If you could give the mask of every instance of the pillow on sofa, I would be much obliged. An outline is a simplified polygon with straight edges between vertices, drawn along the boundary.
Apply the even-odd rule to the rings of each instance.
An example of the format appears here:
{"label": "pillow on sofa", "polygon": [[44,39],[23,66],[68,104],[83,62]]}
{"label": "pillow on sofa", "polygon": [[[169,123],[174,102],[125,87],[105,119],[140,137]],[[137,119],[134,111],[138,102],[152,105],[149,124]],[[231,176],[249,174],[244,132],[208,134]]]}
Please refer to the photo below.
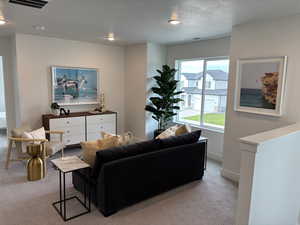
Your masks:
{"label": "pillow on sofa", "polygon": [[102,130],[101,135],[103,139],[111,137],[117,137],[118,141],[118,145],[126,145],[131,143],[129,142],[131,142],[133,138],[133,134],[131,132],[127,132],[122,135],[117,135],[106,132],[103,132]]}
{"label": "pillow on sofa", "polygon": [[154,139],[155,140],[146,141],[133,144],[120,146],[105,150],[106,151],[98,151],[96,154],[96,158],[92,174],[93,177],[97,177],[99,174],[104,163],[105,163],[124,158],[131,157],[136,155],[143,154],[154,151],[159,150],[161,147],[160,140]]}
{"label": "pillow on sofa", "polygon": [[172,136],[175,136],[176,134],[176,130],[177,130],[179,126],[177,125],[175,125],[167,129],[157,136],[155,139],[161,139],[168,138]]}
{"label": "pillow on sofa", "polygon": [[191,131],[191,127],[189,125],[185,124],[180,126],[176,129],[175,134],[177,136],[184,134],[192,132]]}
{"label": "pillow on sofa", "polygon": [[118,145],[118,142],[117,137],[113,137],[115,136],[108,138],[100,140],[94,141],[82,142],[80,143],[83,150],[83,160],[87,163],[92,167],[94,166],[96,154],[97,151],[107,149]]}
{"label": "pillow on sofa", "polygon": [[196,131],[178,136],[168,138],[159,140],[161,141],[162,148],[169,148],[182,145],[196,143],[199,139],[201,134],[201,130],[196,130]]}

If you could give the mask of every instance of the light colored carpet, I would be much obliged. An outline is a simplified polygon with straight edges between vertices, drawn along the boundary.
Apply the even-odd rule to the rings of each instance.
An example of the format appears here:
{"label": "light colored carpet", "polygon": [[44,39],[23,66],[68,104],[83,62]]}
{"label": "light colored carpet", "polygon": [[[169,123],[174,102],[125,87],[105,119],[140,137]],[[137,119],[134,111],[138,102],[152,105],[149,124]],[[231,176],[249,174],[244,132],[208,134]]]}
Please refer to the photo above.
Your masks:
{"label": "light colored carpet", "polygon": [[[57,225],[61,224],[80,225],[234,225],[234,215],[237,196],[237,186],[229,181],[220,176],[220,165],[212,161],[208,161],[208,168],[202,181],[197,181],[152,198],[125,209],[107,218],[103,217],[101,213],[93,207],[91,213],[80,217],[65,223],[50,204],[58,199],[59,195],[58,176],[57,171],[50,167],[46,178],[40,181],[34,182],[26,182],[25,163],[16,162],[11,164],[9,170],[4,170],[4,149],[5,139],[0,137],[0,154],[1,158],[0,165],[0,225]],[[78,194],[72,186],[70,176],[68,176],[67,183],[67,192],[69,195]],[[70,206],[72,214],[78,210],[78,205]],[[67,154],[79,154],[79,150],[70,150]]]}

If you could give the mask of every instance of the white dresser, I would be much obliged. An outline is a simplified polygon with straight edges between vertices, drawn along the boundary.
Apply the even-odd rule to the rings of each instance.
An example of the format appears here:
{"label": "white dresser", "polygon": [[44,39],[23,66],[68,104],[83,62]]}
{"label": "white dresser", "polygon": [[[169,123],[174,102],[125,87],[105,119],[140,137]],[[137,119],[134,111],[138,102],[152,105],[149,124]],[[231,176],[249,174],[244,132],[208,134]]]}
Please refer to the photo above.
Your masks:
{"label": "white dresser", "polygon": [[[43,116],[43,125],[45,129],[54,130],[60,130],[65,132],[64,137],[64,141],[67,146],[70,146],[78,144],[83,141],[89,141],[96,140],[101,138],[101,131],[110,132],[108,133],[116,134],[117,120],[117,113],[113,112],[108,112],[96,114],[91,114],[87,112],[82,112],[80,113],[72,113],[68,116],[56,116],[49,114]],[[58,135],[51,135],[50,138],[52,140],[59,138]]]}

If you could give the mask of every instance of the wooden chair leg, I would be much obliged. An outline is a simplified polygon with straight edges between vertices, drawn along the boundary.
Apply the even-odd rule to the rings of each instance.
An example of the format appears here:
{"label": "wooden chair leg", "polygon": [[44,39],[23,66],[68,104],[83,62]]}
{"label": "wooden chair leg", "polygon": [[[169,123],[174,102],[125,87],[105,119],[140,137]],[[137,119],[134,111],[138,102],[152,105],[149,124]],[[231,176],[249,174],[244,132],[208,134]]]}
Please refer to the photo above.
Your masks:
{"label": "wooden chair leg", "polygon": [[11,158],[12,145],[12,141],[10,139],[7,152],[7,156],[5,166],[6,169],[8,169],[10,160]]}

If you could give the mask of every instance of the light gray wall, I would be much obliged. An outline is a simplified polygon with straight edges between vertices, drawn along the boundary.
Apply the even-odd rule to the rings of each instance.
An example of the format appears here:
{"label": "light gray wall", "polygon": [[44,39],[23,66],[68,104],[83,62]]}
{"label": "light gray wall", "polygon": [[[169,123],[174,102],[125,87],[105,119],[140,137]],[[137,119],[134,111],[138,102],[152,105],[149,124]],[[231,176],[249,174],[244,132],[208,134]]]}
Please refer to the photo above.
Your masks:
{"label": "light gray wall", "polygon": [[147,44],[139,44],[137,45],[131,45],[126,47],[125,52],[125,118],[126,116],[125,125],[125,131],[129,131],[133,132],[134,136],[140,139],[145,139],[145,110],[144,110],[146,99],[146,85],[147,63]]}
{"label": "light gray wall", "polygon": [[1,37],[0,40],[0,54],[3,58],[3,70],[5,90],[6,111],[7,117],[7,126],[9,130],[16,126],[16,117],[15,96],[15,87],[14,83],[13,62],[13,37]]}
{"label": "light gray wall", "polygon": [[[158,75],[157,71],[155,70],[159,69],[162,70],[162,65],[166,64],[167,56],[167,51],[166,46],[148,42],[147,45],[147,66],[146,87],[146,103],[148,103],[148,101],[151,96],[151,90],[150,90],[155,84],[155,80],[151,77]],[[148,139],[153,138],[153,133],[157,128],[157,122],[152,118],[152,114],[147,112],[146,112],[145,116],[146,130],[146,135]]]}
{"label": "light gray wall", "polygon": [[126,115],[125,130],[133,132],[138,139],[143,139],[152,138],[153,132],[157,127],[156,122],[151,118],[151,114],[146,112],[144,109],[148,100],[151,95],[150,90],[153,84],[153,79],[150,78],[157,74],[156,69],[160,69],[162,65],[166,63],[166,47],[158,44],[148,42],[148,43],[127,46],[125,52],[125,109]]}
{"label": "light gray wall", "polygon": [[6,112],[5,107],[5,98],[4,81],[3,64],[3,58],[0,54],[0,112]]}
{"label": "light gray wall", "polygon": [[[16,69],[19,95],[20,115],[20,123],[28,123],[33,127],[37,127],[41,126],[41,115],[50,112],[51,94],[51,77],[50,66],[55,65],[78,67],[98,68],[100,75],[100,85],[101,91],[105,93],[106,108],[118,112],[118,132],[124,131],[124,125],[124,71],[125,67],[124,60],[124,47],[112,46],[60,39],[37,36],[21,34],[16,34]],[[74,106],[69,108],[73,111],[89,110],[96,107],[92,105],[87,106]]]}
{"label": "light gray wall", "polygon": [[[167,61],[169,65],[174,66],[175,60],[178,59],[189,59],[205,57],[229,56],[230,44],[230,36],[225,38],[215,39],[177,45],[173,45],[167,46]],[[221,132],[204,129],[202,129],[202,135],[208,138],[209,141],[208,146],[208,153],[209,157],[213,158],[219,161],[222,161],[223,155],[223,140],[224,134]]]}
{"label": "light gray wall", "polygon": [[168,63],[173,66],[176,59],[190,59],[204,57],[226,56],[229,56],[230,44],[230,37],[226,37],[226,38],[207,40],[189,43],[184,44],[172,45],[167,46]]}
{"label": "light gray wall", "polygon": [[[230,55],[230,71],[227,106],[225,135],[224,140],[224,157],[223,172],[229,176],[237,178],[240,170],[240,163],[239,138],[260,132],[280,127],[291,123],[300,121],[299,92],[299,88],[300,78],[299,74],[300,68],[299,62],[300,56],[300,15],[273,20],[256,22],[237,26],[233,28]],[[286,96],[283,101],[285,104],[285,112],[282,117],[276,118],[267,116],[243,113],[233,111],[234,103],[234,96],[236,73],[236,62],[238,58],[266,57],[273,56],[284,56],[288,56],[288,61],[286,89]]]}

